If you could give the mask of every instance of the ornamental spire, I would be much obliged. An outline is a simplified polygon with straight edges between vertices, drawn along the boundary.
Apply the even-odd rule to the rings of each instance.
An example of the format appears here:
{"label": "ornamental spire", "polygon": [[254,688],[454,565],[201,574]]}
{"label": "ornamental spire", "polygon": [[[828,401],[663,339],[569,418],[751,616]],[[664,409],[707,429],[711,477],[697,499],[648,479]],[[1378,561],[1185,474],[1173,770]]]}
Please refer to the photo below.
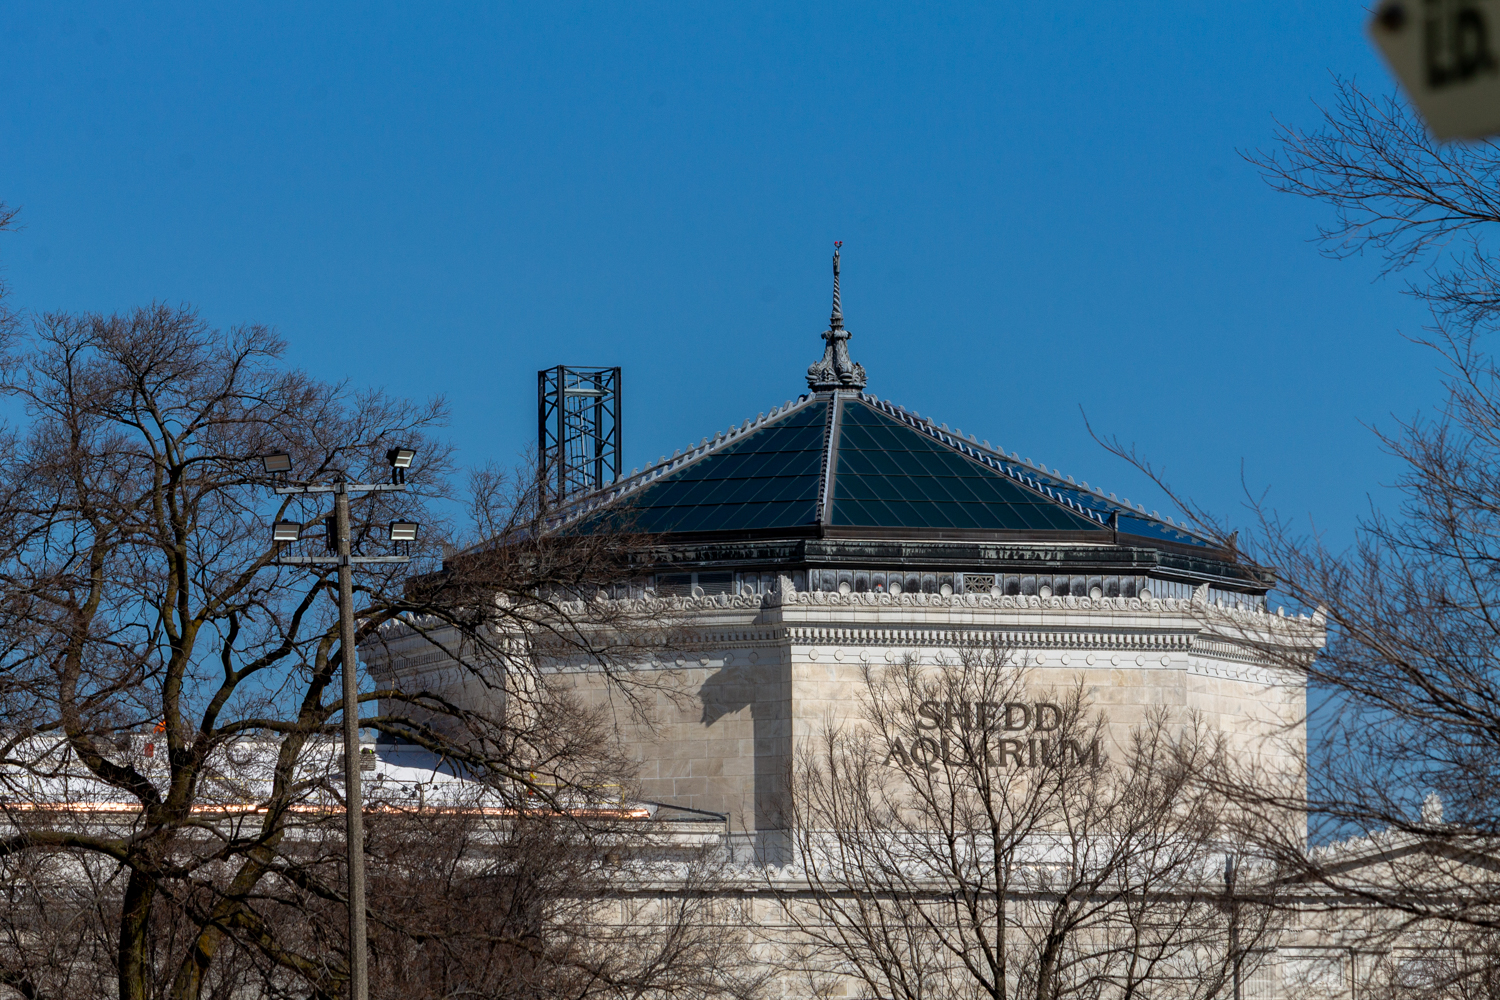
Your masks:
{"label": "ornamental spire", "polygon": [[809,367],[807,374],[808,385],[814,392],[841,389],[863,389],[866,384],[866,374],[862,365],[852,362],[849,356],[847,343],[852,333],[844,328],[839,286],[841,241],[836,241],[833,259],[833,303],[829,329],[822,334],[826,346],[823,358]]}
{"label": "ornamental spire", "polygon": [[840,296],[840,249],[843,241],[835,241],[835,250],[833,258],[833,296],[830,326],[832,330],[843,330],[843,320]]}

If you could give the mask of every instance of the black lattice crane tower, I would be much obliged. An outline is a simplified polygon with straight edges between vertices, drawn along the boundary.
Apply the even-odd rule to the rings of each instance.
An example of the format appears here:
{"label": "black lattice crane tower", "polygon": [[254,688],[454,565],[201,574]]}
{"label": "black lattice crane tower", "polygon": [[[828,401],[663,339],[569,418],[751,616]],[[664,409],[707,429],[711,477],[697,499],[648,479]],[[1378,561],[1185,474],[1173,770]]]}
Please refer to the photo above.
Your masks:
{"label": "black lattice crane tower", "polygon": [[544,506],[553,507],[619,480],[622,472],[621,419],[621,368],[560,366],[538,371],[538,473]]}

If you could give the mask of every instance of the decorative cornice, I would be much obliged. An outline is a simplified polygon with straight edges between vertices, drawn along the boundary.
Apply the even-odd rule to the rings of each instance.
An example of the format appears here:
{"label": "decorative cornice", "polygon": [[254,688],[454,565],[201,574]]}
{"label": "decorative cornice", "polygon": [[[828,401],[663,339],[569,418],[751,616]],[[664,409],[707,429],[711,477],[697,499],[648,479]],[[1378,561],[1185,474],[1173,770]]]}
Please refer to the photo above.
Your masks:
{"label": "decorative cornice", "polygon": [[[1221,659],[1207,660],[1199,656],[1189,657],[1187,672],[1194,675],[1269,685],[1285,683],[1284,673],[1280,676],[1272,669],[1275,665],[1266,663],[1260,658],[1246,657],[1242,654],[1232,654],[1215,650],[1213,654]],[[1195,644],[1194,652],[1200,652],[1199,644]]]}
{"label": "decorative cornice", "polygon": [[1092,598],[1081,596],[1051,597],[980,594],[970,594],[946,596],[938,594],[914,594],[811,592],[800,591],[789,593],[773,593],[766,596],[767,607],[818,606],[841,607],[887,607],[974,608],[1074,611],[1124,611],[1189,614],[1198,619],[1219,620],[1261,626],[1300,623],[1306,628],[1321,631],[1322,623],[1315,617],[1282,617],[1259,608],[1247,609],[1225,607],[1195,599],[1161,598]]}
{"label": "decorative cornice", "polygon": [[[1213,609],[1243,619],[1260,617],[1260,643],[1239,644],[1223,632],[1204,627],[1205,606],[1190,601],[1106,599],[1095,601],[1070,599],[947,597],[936,595],[815,595],[803,606],[848,608],[877,606],[947,608],[1008,607],[1018,610],[1070,611],[1084,609],[1191,614],[1190,620],[1121,624],[1081,621],[907,621],[901,622],[765,621],[757,614],[739,621],[687,623],[694,637],[689,647],[704,650],[705,664],[735,650],[781,648],[778,659],[789,654],[792,646],[803,647],[810,658],[871,661],[871,650],[886,650],[878,657],[891,663],[897,650],[954,650],[999,644],[1026,655],[1047,654],[1040,667],[1077,669],[1115,667],[1185,670],[1188,674],[1268,685],[1288,683],[1283,654],[1270,656],[1264,644],[1272,638],[1265,619],[1275,619],[1301,634],[1276,636],[1279,645],[1315,645],[1320,631],[1313,622]],[[736,610],[753,613],[772,604],[764,597],[716,595],[631,601],[641,610],[658,614]],[[393,672],[399,676],[445,676],[446,653],[429,649],[403,649],[396,645],[373,658],[385,661],[377,672]],[[530,653],[549,654],[544,645],[530,645]],[[550,669],[567,669],[570,664],[559,662]]]}
{"label": "decorative cornice", "polygon": [[[1048,629],[994,622],[999,631],[972,620],[957,630],[946,620],[886,624],[748,621],[730,631],[770,627],[789,639],[818,630],[865,635],[902,634],[909,642],[927,643],[916,636],[968,633],[996,638],[1014,634],[1018,645],[1058,642],[1076,645],[1082,636],[1097,636],[1087,642],[1127,646],[1138,641],[1130,636],[1181,636],[1202,654],[1241,659],[1247,648],[1262,644],[1313,649],[1323,644],[1325,625],[1317,616],[1285,617],[1262,610],[1225,607],[1194,599],[1053,597],[971,594],[967,595],[799,592],[764,594],[676,596],[597,600],[643,618],[682,616],[679,625],[697,628],[691,620],[696,615],[730,611],[749,613],[756,619],[766,611],[822,608],[855,611],[866,609],[927,609],[936,613],[981,610],[1057,614],[1057,622]],[[1101,631],[1098,622],[1066,620],[1077,613],[1126,617],[1119,627],[1145,631]],[[378,645],[418,634],[408,623],[392,622],[381,628],[381,638],[365,645]],[[587,616],[587,602],[561,602],[558,610]],[[1170,616],[1178,621],[1140,622],[1139,616]]]}
{"label": "decorative cornice", "polygon": [[843,646],[865,646],[966,648],[999,645],[1019,651],[1054,650],[1101,651],[1175,651],[1185,654],[1194,644],[1194,634],[1185,631],[1116,632],[1093,629],[1063,630],[1025,628],[923,627],[917,623],[888,626],[852,627],[818,623],[789,625],[785,629],[786,641],[792,644],[834,647]]}
{"label": "decorative cornice", "polygon": [[[1258,651],[1205,640],[1202,635],[1185,630],[1123,631],[1093,629],[943,627],[818,624],[755,625],[709,628],[698,634],[685,658],[694,666],[728,665],[731,657],[758,650],[767,664],[781,661],[795,647],[804,647],[809,658],[850,662],[896,662],[902,649],[911,651],[977,648],[999,643],[1030,660],[1034,654],[1046,654],[1045,662],[1034,665],[1069,669],[1124,667],[1131,669],[1173,669],[1199,676],[1269,685],[1288,684],[1287,671]],[[419,654],[398,654],[375,665],[377,674],[406,678],[424,677],[426,684],[459,680],[465,673],[442,652],[429,649]],[[567,646],[558,646],[564,658],[548,668],[554,671],[590,670],[590,664],[573,662]],[[642,650],[655,669],[670,668],[670,662],[655,662],[653,653]]]}
{"label": "decorative cornice", "polygon": [[656,597],[641,599],[638,603],[649,609],[664,611],[709,611],[733,609],[742,610],[757,610],[763,607],[768,598],[766,595],[729,595],[680,596]]}
{"label": "decorative cornice", "polygon": [[[636,606],[642,612],[665,611],[693,612],[736,609],[747,610],[802,607],[857,608],[922,608],[956,610],[977,609],[1078,612],[1124,612],[1185,615],[1205,625],[1224,625],[1301,633],[1311,640],[1320,640],[1326,625],[1320,616],[1284,616],[1259,608],[1240,608],[1217,605],[1197,598],[1092,598],[1080,596],[1050,597],[983,594],[950,595],[915,593],[848,593],[812,591],[775,591],[762,595],[649,596],[642,598],[595,598],[623,606]],[[584,611],[585,601],[561,602],[559,609]]]}
{"label": "decorative cornice", "polygon": [[[883,624],[797,623],[768,624],[758,622],[735,626],[718,625],[695,632],[698,645],[726,651],[797,645],[867,650],[871,648],[953,648],[987,646],[997,642],[1021,651],[1111,655],[1119,654],[1131,659],[1145,655],[1149,661],[1134,666],[1154,667],[1163,653],[1175,654],[1171,665],[1192,674],[1269,684],[1286,682],[1275,670],[1276,664],[1257,651],[1207,638],[1196,629],[1114,630],[1095,627],[1062,628],[949,626],[914,623]],[[1082,660],[1062,666],[1095,666]],[[1111,661],[1100,665],[1123,665]]]}

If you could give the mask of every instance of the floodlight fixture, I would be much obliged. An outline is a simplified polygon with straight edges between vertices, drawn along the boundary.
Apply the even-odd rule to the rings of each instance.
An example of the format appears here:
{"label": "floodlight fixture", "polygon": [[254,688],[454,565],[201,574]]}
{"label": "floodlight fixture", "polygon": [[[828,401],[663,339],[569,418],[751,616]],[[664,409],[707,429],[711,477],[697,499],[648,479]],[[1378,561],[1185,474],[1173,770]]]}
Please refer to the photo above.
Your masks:
{"label": "floodlight fixture", "polygon": [[302,526],[299,522],[289,521],[278,521],[273,524],[273,541],[277,543],[290,542],[295,542],[299,540]]}
{"label": "floodlight fixture", "polygon": [[411,467],[416,453],[414,449],[403,447],[393,447],[387,451],[387,458],[392,470],[392,484],[400,484],[405,482],[406,470]]}
{"label": "floodlight fixture", "polygon": [[261,456],[264,470],[267,474],[284,474],[289,472],[292,467],[291,455],[282,452]]}
{"label": "floodlight fixture", "polygon": [[419,523],[406,521],[391,521],[389,527],[389,540],[393,542],[408,542],[415,541],[418,535],[420,527]]}

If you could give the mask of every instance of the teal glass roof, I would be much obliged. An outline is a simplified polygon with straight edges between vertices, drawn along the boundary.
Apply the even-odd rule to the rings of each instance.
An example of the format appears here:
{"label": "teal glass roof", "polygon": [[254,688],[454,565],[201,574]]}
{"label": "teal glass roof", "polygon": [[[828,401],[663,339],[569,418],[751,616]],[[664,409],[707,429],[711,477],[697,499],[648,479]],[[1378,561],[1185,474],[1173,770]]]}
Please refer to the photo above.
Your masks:
{"label": "teal glass roof", "polygon": [[602,522],[653,534],[807,529],[818,526],[926,531],[1106,533],[1114,516],[1122,534],[1196,546],[1210,545],[1205,539],[1080,484],[987,446],[981,447],[914,414],[870,396],[820,394],[774,410],[771,415],[728,432],[585,501],[566,530],[585,531]]}
{"label": "teal glass roof", "polygon": [[759,429],[646,487],[628,502],[635,529],[646,532],[733,531],[815,525],[828,402],[815,402]]}
{"label": "teal glass roof", "polygon": [[832,511],[829,523],[848,526],[934,528],[1007,531],[1106,530],[1104,526],[982,464],[951,447],[857,400],[845,400],[841,410]]}

